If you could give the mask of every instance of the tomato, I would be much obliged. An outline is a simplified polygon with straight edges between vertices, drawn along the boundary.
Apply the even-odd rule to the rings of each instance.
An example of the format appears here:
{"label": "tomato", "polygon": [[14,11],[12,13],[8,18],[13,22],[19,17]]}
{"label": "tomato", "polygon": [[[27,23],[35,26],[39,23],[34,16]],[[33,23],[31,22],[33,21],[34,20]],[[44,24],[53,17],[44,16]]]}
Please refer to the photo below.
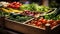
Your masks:
{"label": "tomato", "polygon": [[16,6],[17,6],[17,4],[13,4]]}
{"label": "tomato", "polygon": [[43,20],[43,18],[41,18],[37,21],[42,22]]}
{"label": "tomato", "polygon": [[39,26],[43,23],[39,22],[36,22],[38,23],[35,25]]}
{"label": "tomato", "polygon": [[18,8],[21,6],[17,5],[15,6]]}
{"label": "tomato", "polygon": [[16,6],[12,7],[16,9],[17,7]]}
{"label": "tomato", "polygon": [[21,3],[19,2],[15,3],[18,5]]}
{"label": "tomato", "polygon": [[41,21],[43,22],[41,23],[46,24],[47,22],[47,20],[45,19]]}
{"label": "tomato", "polygon": [[37,20],[40,22],[43,20],[41,19]]}

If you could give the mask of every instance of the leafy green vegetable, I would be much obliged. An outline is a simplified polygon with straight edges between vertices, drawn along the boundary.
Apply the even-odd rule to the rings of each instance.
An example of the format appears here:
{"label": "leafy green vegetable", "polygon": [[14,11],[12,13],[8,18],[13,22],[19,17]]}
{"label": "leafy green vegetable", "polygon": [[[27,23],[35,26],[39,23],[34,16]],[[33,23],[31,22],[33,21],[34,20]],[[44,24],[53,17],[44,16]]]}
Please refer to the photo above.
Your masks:
{"label": "leafy green vegetable", "polygon": [[9,16],[8,19],[20,22],[24,22],[32,18],[32,17],[20,15],[13,15],[13,14]]}
{"label": "leafy green vegetable", "polygon": [[59,20],[60,20],[60,14],[55,17],[55,14],[51,14],[49,15],[45,15],[44,18],[47,19]]}
{"label": "leafy green vegetable", "polygon": [[39,6],[38,4],[34,3],[30,4],[24,4],[21,6],[20,7],[21,10],[26,10],[35,11],[42,12],[46,12],[51,8],[44,6]]}

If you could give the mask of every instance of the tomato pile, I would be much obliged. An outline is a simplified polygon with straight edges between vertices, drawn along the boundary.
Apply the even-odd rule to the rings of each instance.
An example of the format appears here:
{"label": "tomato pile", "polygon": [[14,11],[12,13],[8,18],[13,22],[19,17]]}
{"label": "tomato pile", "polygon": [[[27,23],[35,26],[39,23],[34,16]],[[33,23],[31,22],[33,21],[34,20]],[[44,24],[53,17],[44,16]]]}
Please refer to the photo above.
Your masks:
{"label": "tomato pile", "polygon": [[22,4],[19,2],[13,2],[9,4],[8,7],[13,8],[19,8]]}
{"label": "tomato pile", "polygon": [[50,24],[51,29],[52,27],[57,25],[58,23],[59,25],[60,20],[54,20],[50,19],[52,20],[47,20],[42,17],[38,19],[35,19],[27,23],[27,24],[32,25],[39,27],[45,28],[45,26],[47,23]]}

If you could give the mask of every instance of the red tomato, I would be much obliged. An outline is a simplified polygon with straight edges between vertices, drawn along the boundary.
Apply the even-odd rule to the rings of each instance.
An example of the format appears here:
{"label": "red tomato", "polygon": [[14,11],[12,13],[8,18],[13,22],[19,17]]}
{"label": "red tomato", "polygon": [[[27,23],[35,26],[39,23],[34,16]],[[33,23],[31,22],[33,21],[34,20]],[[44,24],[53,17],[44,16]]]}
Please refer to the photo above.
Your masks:
{"label": "red tomato", "polygon": [[18,8],[21,6],[17,5]]}
{"label": "red tomato", "polygon": [[17,4],[14,5],[17,6]]}
{"label": "red tomato", "polygon": [[39,26],[43,23],[39,22],[36,22],[38,23],[35,25]]}
{"label": "red tomato", "polygon": [[19,2],[15,3],[19,5],[21,3]]}
{"label": "red tomato", "polygon": [[43,18],[41,18],[37,21],[42,22],[43,20]]}
{"label": "red tomato", "polygon": [[47,20],[45,19],[41,21],[43,22],[41,23],[46,24],[47,22]]}
{"label": "red tomato", "polygon": [[17,9],[17,6],[14,6],[15,9]]}
{"label": "red tomato", "polygon": [[39,21],[43,20],[41,19],[37,20]]}

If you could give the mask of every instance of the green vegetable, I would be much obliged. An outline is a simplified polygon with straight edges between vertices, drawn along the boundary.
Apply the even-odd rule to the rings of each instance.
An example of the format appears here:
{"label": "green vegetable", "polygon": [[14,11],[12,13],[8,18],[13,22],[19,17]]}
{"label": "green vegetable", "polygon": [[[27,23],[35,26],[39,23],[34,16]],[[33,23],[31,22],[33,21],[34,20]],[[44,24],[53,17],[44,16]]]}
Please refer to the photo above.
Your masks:
{"label": "green vegetable", "polygon": [[20,15],[13,15],[13,14],[9,16],[8,19],[20,22],[24,22],[32,18],[32,17]]}
{"label": "green vegetable", "polygon": [[52,13],[54,14],[45,15],[44,18],[47,19],[59,20],[60,20],[60,14],[56,16],[54,15],[57,13]]}
{"label": "green vegetable", "polygon": [[21,6],[20,7],[21,10],[26,10],[35,11],[42,12],[46,12],[51,8],[44,6],[39,6],[38,4],[34,3],[30,4],[24,4]]}

